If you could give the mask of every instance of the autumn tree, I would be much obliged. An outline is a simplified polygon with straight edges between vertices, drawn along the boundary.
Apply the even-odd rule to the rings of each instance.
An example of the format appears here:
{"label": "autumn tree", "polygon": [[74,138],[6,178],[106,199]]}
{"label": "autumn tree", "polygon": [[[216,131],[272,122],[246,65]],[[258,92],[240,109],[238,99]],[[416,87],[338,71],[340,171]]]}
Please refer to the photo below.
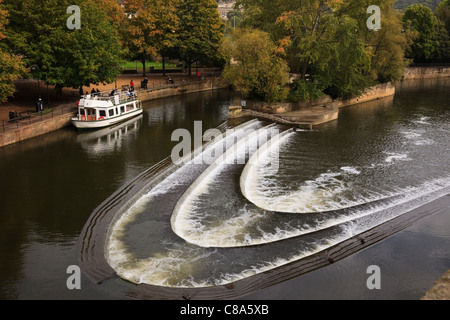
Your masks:
{"label": "autumn tree", "polygon": [[287,98],[288,90],[289,70],[286,62],[277,55],[277,49],[270,39],[266,32],[255,30],[235,29],[232,40],[226,43],[227,49],[231,58],[229,63],[225,66],[222,77],[230,85],[244,98],[257,98],[269,102],[280,101]]}
{"label": "autumn tree", "polygon": [[176,13],[176,4],[178,0],[127,0],[122,2],[124,3],[124,10],[128,16],[125,33],[124,42],[129,51],[130,58],[136,58],[143,62],[144,76],[146,72],[146,61],[153,59],[159,56],[165,57],[168,51],[175,46],[176,35],[179,19]]}
{"label": "autumn tree", "polygon": [[[398,10],[394,9],[395,0],[359,0],[360,5],[341,9],[342,11],[351,16],[358,22],[358,29],[362,40],[363,40],[370,59],[370,70],[373,80],[380,82],[398,82],[402,77],[405,69],[412,61],[405,57],[405,52],[409,49],[415,34],[409,30],[404,28],[402,22],[402,13]],[[372,5],[376,5],[380,8],[381,18],[381,28],[377,30],[368,29],[366,25],[369,15],[366,10]]]}
{"label": "autumn tree", "polygon": [[[393,0],[352,0],[348,1],[336,0],[327,1],[323,0],[238,0],[237,5],[244,10],[242,25],[268,32],[289,66],[291,72],[299,74],[300,78],[293,86],[293,96],[306,99],[318,96],[322,91],[335,96],[349,96],[357,94],[376,81],[385,82],[400,78],[408,61],[404,59],[404,52],[408,45],[408,33],[403,33],[402,26],[398,13],[392,8]],[[372,5],[381,7],[383,24],[381,30],[376,31],[367,28],[367,21],[370,16],[366,10]]]}
{"label": "autumn tree", "polygon": [[[8,52],[8,48],[3,45],[2,40],[6,38],[5,33],[5,27],[7,23],[8,12],[0,8],[0,102],[5,102],[7,98],[13,95],[16,90],[15,86],[13,81],[24,75],[26,73],[26,69],[20,57],[13,55]],[[0,5],[2,4],[2,0],[0,0]]]}

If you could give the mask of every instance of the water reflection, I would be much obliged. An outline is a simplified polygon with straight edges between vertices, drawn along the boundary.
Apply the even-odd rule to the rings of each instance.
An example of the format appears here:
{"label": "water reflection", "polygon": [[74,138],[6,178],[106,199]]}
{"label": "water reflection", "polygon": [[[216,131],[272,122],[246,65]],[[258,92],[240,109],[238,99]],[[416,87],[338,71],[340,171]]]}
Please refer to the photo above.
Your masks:
{"label": "water reflection", "polygon": [[139,134],[139,130],[142,125],[143,115],[139,116],[114,126],[97,130],[79,133],[76,139],[88,155],[96,157],[111,153],[118,149],[120,149],[125,139],[131,139]]}

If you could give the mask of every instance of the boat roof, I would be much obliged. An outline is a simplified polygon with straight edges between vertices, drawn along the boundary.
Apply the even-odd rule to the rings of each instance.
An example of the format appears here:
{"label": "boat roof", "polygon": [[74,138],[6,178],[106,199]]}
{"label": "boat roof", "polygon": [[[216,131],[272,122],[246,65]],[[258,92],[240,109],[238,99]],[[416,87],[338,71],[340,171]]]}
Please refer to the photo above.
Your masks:
{"label": "boat roof", "polygon": [[95,108],[109,108],[125,104],[134,102],[139,100],[135,98],[129,98],[126,93],[119,90],[117,90],[113,96],[110,91],[91,94],[86,95],[82,96],[81,100],[83,101],[82,107]]}

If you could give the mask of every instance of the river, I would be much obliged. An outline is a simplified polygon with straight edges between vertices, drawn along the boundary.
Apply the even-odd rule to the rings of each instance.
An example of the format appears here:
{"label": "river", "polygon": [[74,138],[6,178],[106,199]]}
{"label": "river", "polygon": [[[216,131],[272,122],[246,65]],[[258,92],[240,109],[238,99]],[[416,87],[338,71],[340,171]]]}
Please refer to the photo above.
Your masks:
{"label": "river", "polygon": [[[183,127],[194,135],[196,121],[202,121],[202,130],[218,127],[227,121],[227,107],[234,94],[226,90],[195,94],[147,102],[142,116],[113,129],[84,133],[68,128],[0,149],[0,202],[0,299],[126,299],[140,296],[130,292],[134,282],[174,290],[189,288],[190,292],[216,286],[228,286],[250,277],[273,274],[308,257],[412,212],[418,217],[411,225],[401,222],[398,232],[389,232],[369,246],[352,251],[334,263],[308,272],[294,272],[237,294],[236,298],[251,299],[419,299],[450,266],[450,209],[449,205],[450,181],[449,135],[450,129],[450,79],[404,81],[399,84],[394,97],[341,109],[339,119],[309,130],[295,130],[286,134],[278,143],[279,154],[266,153],[266,164],[223,163],[213,166],[201,164],[208,174],[181,171],[169,177],[139,199],[135,206],[111,225],[105,257],[117,272],[116,276],[97,285],[82,275],[80,290],[69,290],[66,285],[68,267],[79,263],[79,238],[88,219],[98,206],[126,183],[170,155],[177,142],[170,139],[174,131]],[[240,123],[240,139],[264,133],[267,122]],[[367,288],[368,266],[377,265],[381,273],[381,290],[371,290]],[[184,183],[184,197],[180,200],[178,191]],[[198,170],[199,166],[184,166],[183,170]],[[172,207],[181,208],[171,219]],[[267,164],[277,164],[275,172]],[[193,181],[198,188],[187,188]]]}

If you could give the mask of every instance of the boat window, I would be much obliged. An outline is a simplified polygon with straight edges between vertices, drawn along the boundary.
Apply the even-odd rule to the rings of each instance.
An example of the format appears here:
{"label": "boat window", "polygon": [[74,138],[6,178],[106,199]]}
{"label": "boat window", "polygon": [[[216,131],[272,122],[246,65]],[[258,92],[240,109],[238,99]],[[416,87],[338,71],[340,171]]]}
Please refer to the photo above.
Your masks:
{"label": "boat window", "polygon": [[124,106],[121,106],[120,109],[121,113],[124,113],[125,111],[125,110]]}
{"label": "boat window", "polygon": [[127,110],[133,110],[134,109],[134,105],[133,104],[129,104],[125,107],[127,107]]}
{"label": "boat window", "polygon": [[87,109],[87,115],[90,116],[91,114],[91,109]]}
{"label": "boat window", "polygon": [[85,115],[85,109],[84,108],[80,108],[80,115]]}
{"label": "boat window", "polygon": [[109,111],[109,115],[110,117],[114,116],[114,109],[110,109]]}
{"label": "boat window", "polygon": [[99,112],[99,116],[102,117],[106,117],[106,111],[104,110],[100,110]]}
{"label": "boat window", "polygon": [[94,108],[92,111],[92,116],[95,116],[96,115],[96,111]]}

